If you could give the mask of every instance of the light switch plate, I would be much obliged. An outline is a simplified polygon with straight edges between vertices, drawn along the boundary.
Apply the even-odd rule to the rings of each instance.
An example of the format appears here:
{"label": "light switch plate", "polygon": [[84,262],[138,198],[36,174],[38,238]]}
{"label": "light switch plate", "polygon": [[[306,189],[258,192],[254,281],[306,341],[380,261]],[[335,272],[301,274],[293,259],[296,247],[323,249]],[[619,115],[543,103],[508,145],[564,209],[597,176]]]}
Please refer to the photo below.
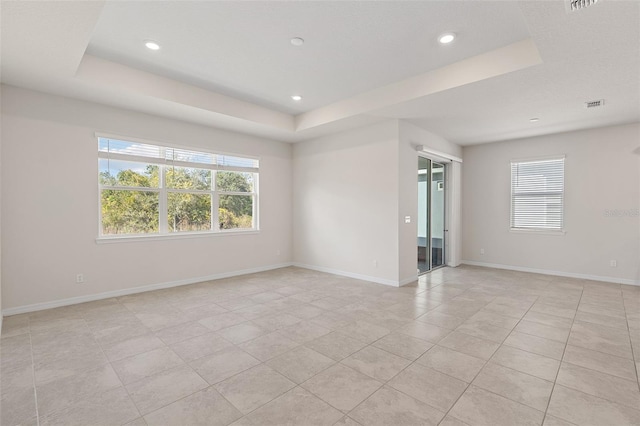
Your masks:
{"label": "light switch plate", "polygon": [[411,223],[411,217],[409,216],[405,216],[405,222],[406,224]]}

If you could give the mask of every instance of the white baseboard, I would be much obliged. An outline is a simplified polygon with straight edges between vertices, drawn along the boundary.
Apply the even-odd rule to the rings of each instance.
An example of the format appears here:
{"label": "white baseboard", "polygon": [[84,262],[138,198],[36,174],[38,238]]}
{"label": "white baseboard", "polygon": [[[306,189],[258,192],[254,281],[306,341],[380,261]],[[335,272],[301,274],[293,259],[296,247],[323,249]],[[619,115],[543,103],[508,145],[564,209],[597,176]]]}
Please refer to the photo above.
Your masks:
{"label": "white baseboard", "polygon": [[640,286],[640,280],[627,279],[621,278],[598,276],[592,275],[550,270],[532,268],[500,264],[463,260],[461,264],[476,266],[525,272],[556,276],[583,279],[620,284],[632,285],[636,285]]}
{"label": "white baseboard", "polygon": [[414,282],[418,280],[418,275],[415,275],[415,276],[402,280],[399,282],[399,286],[403,286]]}
{"label": "white baseboard", "polygon": [[397,287],[401,284],[396,280],[391,280],[370,276],[343,271],[338,270],[319,266],[309,265],[294,262],[292,265],[298,267],[332,274],[376,283],[390,286]]}
{"label": "white baseboard", "polygon": [[21,306],[2,310],[2,315],[0,315],[0,325],[2,316],[7,316],[43,310],[93,301],[156,290],[192,284],[207,281],[261,272],[292,266],[292,263],[282,263],[273,265],[228,272],[206,276],[148,285],[93,294],[52,301]]}

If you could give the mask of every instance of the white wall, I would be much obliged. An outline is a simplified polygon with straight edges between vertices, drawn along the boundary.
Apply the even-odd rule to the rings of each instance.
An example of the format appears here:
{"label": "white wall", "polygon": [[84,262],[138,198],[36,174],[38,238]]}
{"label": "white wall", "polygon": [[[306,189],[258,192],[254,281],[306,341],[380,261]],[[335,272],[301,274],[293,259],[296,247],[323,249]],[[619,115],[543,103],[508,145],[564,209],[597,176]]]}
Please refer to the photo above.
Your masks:
{"label": "white wall", "polygon": [[[299,264],[394,285],[405,284],[417,279],[417,220],[418,216],[417,161],[416,145],[424,145],[435,150],[461,157],[461,148],[432,133],[402,121],[390,120],[379,124],[296,144],[293,151],[294,171],[294,261]],[[411,223],[405,225],[404,216],[411,216]]]}
{"label": "white wall", "polygon": [[[1,234],[2,228],[2,189],[2,154],[2,132],[0,131],[0,334],[1,336],[3,318],[1,310],[2,306],[2,232]],[[0,85],[0,103],[1,105],[4,86]],[[0,129],[2,128],[3,117],[0,112]]]}
{"label": "white wall", "polygon": [[[209,276],[287,263],[292,260],[291,241],[291,146],[287,144],[85,102],[4,86],[2,95],[2,305],[4,309],[141,286]],[[260,233],[248,235],[219,235],[196,238],[96,244],[98,224],[97,147],[94,135],[96,131],[200,148],[260,157]],[[76,273],[85,274],[85,284],[75,284]]]}
{"label": "white wall", "polygon": [[330,270],[392,284],[398,281],[398,200],[397,196],[398,180],[398,121],[392,120],[379,124],[296,144],[293,150],[293,175],[294,259],[296,263],[324,270]]}
{"label": "white wall", "polygon": [[[572,132],[512,141],[465,147],[463,154],[464,163],[463,184],[463,258],[467,261],[541,270],[570,275],[590,276],[595,278],[628,283],[639,282],[640,252],[640,218],[633,214],[640,206],[640,170],[638,156],[632,152],[640,146],[640,124],[627,125]],[[510,160],[515,159],[557,155],[565,153],[565,235],[558,236],[515,233],[509,231],[510,200]],[[619,210],[633,213],[623,217],[606,217],[605,210]],[[609,266],[610,260],[617,260],[618,265],[615,269]],[[485,248],[485,255],[480,255],[480,248]]]}
{"label": "white wall", "polygon": [[[400,283],[406,283],[416,279],[416,253],[418,199],[417,167],[418,161],[417,145],[423,145],[432,150],[458,157],[462,156],[462,148],[437,135],[405,121],[399,121],[399,184],[398,188],[399,208],[399,279]],[[447,192],[447,227],[449,231],[445,248],[448,264],[457,267],[457,263],[448,262],[450,258],[459,259],[459,255],[455,254],[460,250],[460,244],[457,238],[458,233],[456,231],[457,222],[452,217],[456,210],[450,205],[450,201],[459,197],[459,182],[445,185]],[[411,224],[404,224],[404,216],[412,216]]]}

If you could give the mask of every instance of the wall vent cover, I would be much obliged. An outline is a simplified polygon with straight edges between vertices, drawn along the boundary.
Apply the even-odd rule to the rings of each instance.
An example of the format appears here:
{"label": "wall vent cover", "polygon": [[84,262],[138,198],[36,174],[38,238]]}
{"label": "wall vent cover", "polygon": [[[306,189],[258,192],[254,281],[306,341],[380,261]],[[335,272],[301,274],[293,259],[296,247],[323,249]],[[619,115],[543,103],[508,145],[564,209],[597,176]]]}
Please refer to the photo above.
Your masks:
{"label": "wall vent cover", "polygon": [[600,107],[604,105],[604,99],[599,99],[601,100],[597,100],[589,101],[585,102],[585,108],[587,108],[587,109]]}
{"label": "wall vent cover", "polygon": [[567,10],[568,12],[572,12],[580,10],[586,8],[595,4],[599,1],[597,0],[567,0]]}

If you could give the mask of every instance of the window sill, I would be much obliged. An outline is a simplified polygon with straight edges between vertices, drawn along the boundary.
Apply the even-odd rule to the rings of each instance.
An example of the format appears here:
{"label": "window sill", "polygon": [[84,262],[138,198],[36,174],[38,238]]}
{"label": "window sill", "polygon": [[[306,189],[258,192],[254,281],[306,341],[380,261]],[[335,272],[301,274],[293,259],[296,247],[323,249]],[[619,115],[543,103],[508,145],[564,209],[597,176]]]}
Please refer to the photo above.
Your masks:
{"label": "window sill", "polygon": [[566,234],[566,230],[556,230],[534,229],[526,229],[514,228],[510,228],[510,232],[513,233],[525,234],[544,235],[558,236],[562,236]]}
{"label": "window sill", "polygon": [[246,230],[231,230],[216,232],[194,232],[158,235],[159,234],[149,235],[115,236],[104,236],[96,238],[96,243],[99,244],[122,243],[130,242],[153,241],[169,240],[215,237],[238,235],[253,235],[261,233],[256,229],[248,229]]}

